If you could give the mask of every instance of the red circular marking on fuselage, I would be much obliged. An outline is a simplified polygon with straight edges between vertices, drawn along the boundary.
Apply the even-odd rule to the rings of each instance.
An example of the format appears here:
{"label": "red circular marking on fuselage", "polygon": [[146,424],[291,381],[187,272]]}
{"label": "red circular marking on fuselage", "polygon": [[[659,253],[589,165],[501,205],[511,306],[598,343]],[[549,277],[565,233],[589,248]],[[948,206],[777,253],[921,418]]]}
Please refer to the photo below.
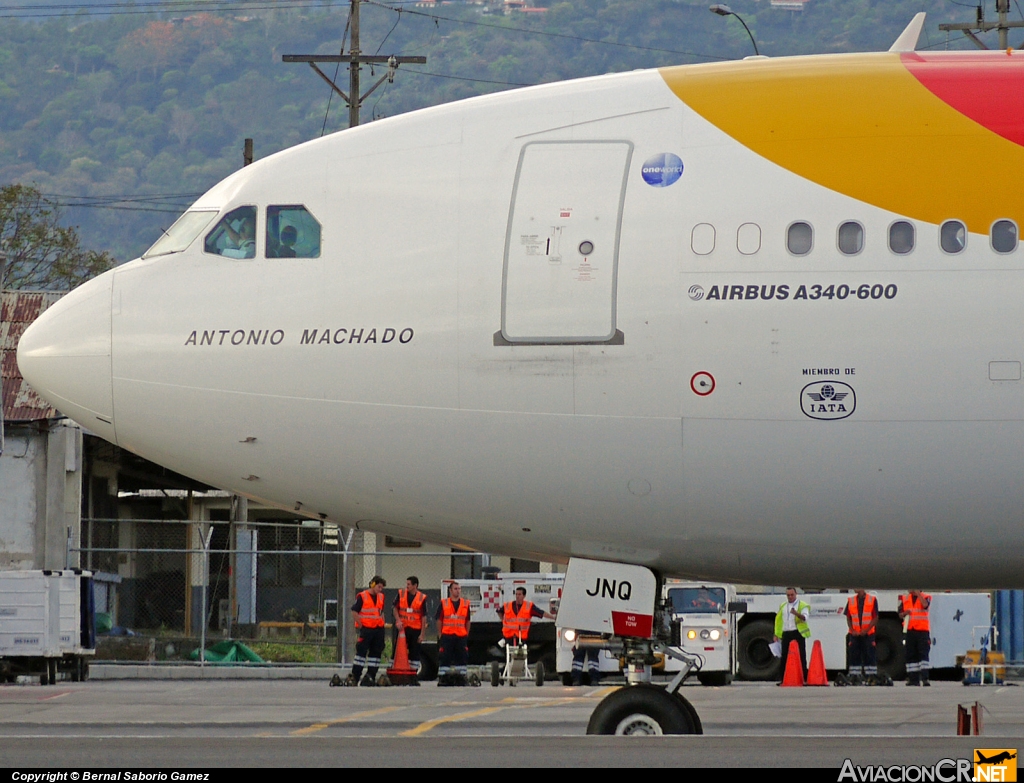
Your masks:
{"label": "red circular marking on fuselage", "polygon": [[699,396],[706,396],[710,394],[714,391],[716,383],[714,378],[709,372],[701,371],[693,375],[690,382],[692,391]]}
{"label": "red circular marking on fuselage", "polygon": [[946,104],[991,131],[1019,145],[1024,146],[1024,54],[999,52],[903,53],[901,60],[910,73],[927,89]]}

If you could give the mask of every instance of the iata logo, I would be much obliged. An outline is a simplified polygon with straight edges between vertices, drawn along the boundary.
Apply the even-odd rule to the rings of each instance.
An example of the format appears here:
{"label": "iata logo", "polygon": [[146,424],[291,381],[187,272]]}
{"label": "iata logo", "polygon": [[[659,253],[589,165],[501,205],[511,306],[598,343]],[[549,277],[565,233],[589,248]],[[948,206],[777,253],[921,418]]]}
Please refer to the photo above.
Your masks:
{"label": "iata logo", "polygon": [[831,420],[846,418],[854,412],[856,405],[856,394],[850,385],[836,381],[810,383],[803,388],[800,395],[801,408],[804,414],[814,419]]}

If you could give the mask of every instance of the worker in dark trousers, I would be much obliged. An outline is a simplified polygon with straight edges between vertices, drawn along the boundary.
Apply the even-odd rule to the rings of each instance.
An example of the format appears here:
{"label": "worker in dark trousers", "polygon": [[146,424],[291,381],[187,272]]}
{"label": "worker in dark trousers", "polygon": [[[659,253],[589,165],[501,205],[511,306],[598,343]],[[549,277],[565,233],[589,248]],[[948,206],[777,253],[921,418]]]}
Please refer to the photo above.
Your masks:
{"label": "worker in dark trousers", "polygon": [[[376,685],[376,677],[385,643],[384,596],[385,580],[375,574],[370,581],[368,589],[359,593],[351,609],[355,626],[358,634],[354,664],[346,684],[353,685],[372,686]],[[364,666],[366,670],[366,676],[362,677]]]}
{"label": "worker in dark trousers", "polygon": [[781,642],[781,667],[779,679],[781,683],[785,675],[790,646],[792,641],[796,641],[798,648],[802,669],[805,677],[807,672],[806,655],[806,640],[810,635],[810,631],[807,621],[810,611],[810,607],[808,603],[798,600],[796,588],[790,586],[786,591],[787,602],[781,605],[775,618],[774,641]]}
{"label": "worker in dark trousers", "polygon": [[929,677],[930,634],[929,611],[931,596],[918,590],[910,590],[908,594],[899,596],[899,617],[906,621],[905,646],[905,656],[908,679],[906,684],[910,686],[930,686]]}
{"label": "worker in dark trousers", "polygon": [[463,686],[468,684],[468,640],[471,618],[469,601],[461,597],[461,586],[455,581],[448,586],[448,597],[442,600],[436,615],[439,649],[438,686],[456,685]]}
{"label": "worker in dark trousers", "polygon": [[533,617],[555,619],[554,615],[537,607],[531,602],[526,601],[526,588],[521,586],[515,589],[515,601],[511,601],[496,609],[496,613],[502,620],[502,632],[505,643],[516,645],[527,641]]}
{"label": "worker in dark trousers", "polygon": [[571,671],[571,679],[573,687],[582,685],[584,671],[586,672],[590,686],[596,686],[600,680],[600,665],[599,661],[600,649],[574,647]]}
{"label": "worker in dark trousers", "polygon": [[427,613],[427,595],[418,589],[419,581],[416,576],[411,576],[406,579],[406,589],[398,591],[393,606],[396,632],[405,634],[409,664],[412,669],[418,671],[420,666],[420,644],[422,631]]}
{"label": "worker in dark trousers", "polygon": [[876,630],[878,619],[877,598],[862,589],[857,589],[854,596],[850,597],[844,610],[848,625],[847,645],[848,649],[848,671],[850,684],[873,685],[877,683]]}

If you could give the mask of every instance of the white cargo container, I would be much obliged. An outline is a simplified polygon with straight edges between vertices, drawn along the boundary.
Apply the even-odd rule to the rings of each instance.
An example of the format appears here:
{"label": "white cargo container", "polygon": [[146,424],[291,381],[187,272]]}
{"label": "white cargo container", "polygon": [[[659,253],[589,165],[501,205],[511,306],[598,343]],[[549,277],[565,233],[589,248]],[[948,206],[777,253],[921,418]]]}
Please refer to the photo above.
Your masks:
{"label": "white cargo container", "polygon": [[61,673],[66,673],[74,680],[84,679],[88,672],[88,658],[96,653],[91,596],[91,573],[76,570],[48,571],[0,571],[0,679],[11,683],[20,675],[39,675],[42,684],[53,684]]}

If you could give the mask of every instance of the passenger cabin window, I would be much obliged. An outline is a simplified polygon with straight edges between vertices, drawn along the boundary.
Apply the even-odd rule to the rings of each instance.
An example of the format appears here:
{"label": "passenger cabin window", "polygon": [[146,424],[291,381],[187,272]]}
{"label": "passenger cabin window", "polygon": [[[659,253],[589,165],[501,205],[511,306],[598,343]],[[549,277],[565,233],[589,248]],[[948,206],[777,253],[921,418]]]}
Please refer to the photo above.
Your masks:
{"label": "passenger cabin window", "polygon": [[316,258],[320,257],[321,225],[303,205],[288,205],[286,206],[268,206],[267,211],[266,242],[266,258]]}
{"label": "passenger cabin window", "polygon": [[761,243],[761,229],[759,225],[754,223],[744,223],[737,229],[737,248],[740,253],[744,255],[754,255],[759,251]]}
{"label": "passenger cabin window", "polygon": [[948,254],[958,254],[966,248],[967,232],[965,225],[961,222],[957,220],[947,220],[940,227],[940,246],[943,251]]}
{"label": "passenger cabin window", "polygon": [[209,224],[217,214],[217,210],[193,210],[185,213],[168,229],[164,233],[142,257],[146,258],[184,251]]}
{"label": "passenger cabin window", "polygon": [[803,222],[795,222],[788,227],[787,232],[787,248],[792,255],[802,256],[807,254],[811,251],[813,244],[813,230],[809,223]]}
{"label": "passenger cabin window", "polygon": [[1011,253],[1016,250],[1018,241],[1018,232],[1016,224],[1012,221],[1008,220],[999,220],[992,225],[991,232],[991,245],[994,251],[1001,254]]}
{"label": "passenger cabin window", "polygon": [[239,259],[250,259],[255,257],[256,217],[256,207],[247,206],[237,208],[226,214],[205,237],[204,249],[208,253]]}
{"label": "passenger cabin window", "polygon": [[889,227],[889,249],[894,253],[902,255],[910,253],[915,248],[915,230],[913,225],[906,221],[896,221]]}
{"label": "passenger cabin window", "polygon": [[864,229],[862,225],[854,221],[848,221],[841,224],[838,230],[837,239],[838,249],[845,255],[854,255],[859,253],[863,250],[864,242]]}
{"label": "passenger cabin window", "polygon": [[712,225],[705,223],[700,223],[693,227],[691,234],[691,248],[694,254],[703,256],[712,253],[715,247],[716,233]]}

